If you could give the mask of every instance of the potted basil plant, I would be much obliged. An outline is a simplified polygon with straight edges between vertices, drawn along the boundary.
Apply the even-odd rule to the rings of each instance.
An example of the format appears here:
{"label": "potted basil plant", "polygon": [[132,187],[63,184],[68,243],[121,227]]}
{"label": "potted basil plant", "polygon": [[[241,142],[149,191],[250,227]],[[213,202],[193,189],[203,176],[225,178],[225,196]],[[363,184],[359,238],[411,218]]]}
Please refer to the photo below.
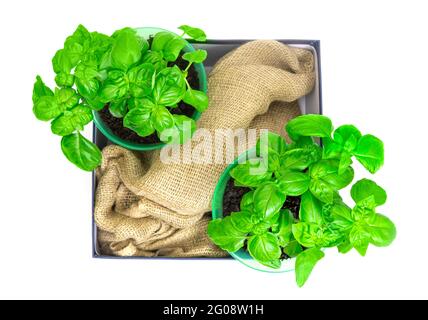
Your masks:
{"label": "potted basil plant", "polygon": [[195,122],[208,106],[206,74],[202,63],[208,54],[205,50],[195,50],[184,37],[186,36],[194,41],[206,41],[206,35],[202,30],[185,25],[180,26],[181,35],[157,28],[121,29],[109,36],[96,32],[90,32],[80,24],[74,33],[66,39],[64,47],[56,52],[52,62],[57,87],[53,90],[44,83],[41,77],[37,76],[33,91],[33,111],[38,120],[51,121],[51,132],[62,137],[61,148],[66,158],[83,170],[91,171],[100,165],[101,153],[97,146],[85,138],[80,132],[93,120],[100,131],[111,141],[126,148],[141,151],[161,148],[166,143],[182,143],[192,135],[196,128]]}
{"label": "potted basil plant", "polygon": [[[213,218],[208,227],[208,233],[213,242],[223,249],[230,252],[235,258],[251,267],[265,271],[290,271],[289,262],[295,257],[295,271],[297,285],[303,286],[315,266],[324,256],[324,249],[335,247],[342,253],[346,253],[353,249],[357,250],[362,256],[366,255],[369,245],[381,247],[390,245],[396,237],[396,229],[391,220],[378,212],[378,208],[386,202],[386,191],[371,180],[363,179],[352,185],[351,194],[354,203],[347,205],[342,199],[338,191],[351,184],[354,178],[353,159],[355,158],[372,174],[380,169],[384,161],[384,149],[382,141],[372,135],[364,135],[353,125],[339,126],[334,132],[331,119],[320,115],[304,115],[291,120],[286,126],[286,130],[293,143],[288,144],[281,136],[269,132],[260,138],[255,149],[248,151],[227,168],[220,180],[215,191],[212,210]],[[317,144],[313,138],[322,138],[322,146]]]}

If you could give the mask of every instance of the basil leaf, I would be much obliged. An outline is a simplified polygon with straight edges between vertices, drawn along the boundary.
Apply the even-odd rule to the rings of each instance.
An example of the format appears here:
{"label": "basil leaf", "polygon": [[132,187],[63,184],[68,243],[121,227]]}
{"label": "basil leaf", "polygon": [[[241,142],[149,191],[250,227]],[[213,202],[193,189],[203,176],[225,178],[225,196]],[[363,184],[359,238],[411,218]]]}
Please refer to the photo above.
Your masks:
{"label": "basil leaf", "polygon": [[146,52],[148,48],[148,44],[146,40],[139,36],[137,34],[133,29],[129,28],[125,28],[115,33],[114,38],[114,42],[111,51],[111,59],[112,67],[126,71],[127,70],[141,59],[142,54]]}
{"label": "basil leaf", "polygon": [[352,210],[345,205],[343,204],[336,204],[331,207],[330,212],[330,213],[333,218],[333,222],[332,220],[331,225],[332,227],[340,230],[347,231],[351,228],[354,222],[352,218],[351,211]]}
{"label": "basil leaf", "polygon": [[318,224],[318,225],[322,223],[323,219],[322,218],[322,205],[318,199],[313,196],[310,192],[305,192],[301,198],[300,208],[299,213],[300,217],[299,217],[302,222]]}
{"label": "basil leaf", "polygon": [[75,79],[74,75],[65,73],[63,72],[61,72],[56,75],[55,80],[56,84],[60,87],[72,87],[75,81]]}
{"label": "basil leaf", "polygon": [[212,241],[222,249],[231,252],[235,252],[243,247],[246,239],[246,234],[237,230],[233,225],[231,221],[231,217],[230,216],[223,219],[219,219],[211,221],[208,226],[207,232]]}
{"label": "basil leaf", "polygon": [[76,105],[77,105],[80,99],[80,98],[74,90],[70,88],[64,88],[57,90],[55,92],[55,99],[57,104],[61,106],[63,110],[70,109]]}
{"label": "basil leaf", "polygon": [[339,253],[345,254],[349,252],[353,249],[353,245],[347,240],[345,241],[337,247],[339,248],[338,249]]}
{"label": "basil leaf", "polygon": [[312,114],[308,115],[304,115],[297,117],[287,123],[286,130],[289,135],[291,139],[296,140],[298,137],[303,136],[330,137],[333,130],[333,126],[331,120],[327,117],[320,115],[315,115]]}
{"label": "basil leaf", "polygon": [[192,27],[188,25],[182,25],[178,28],[180,29],[186,34],[194,40],[200,42],[205,42],[206,40],[206,35],[204,31],[198,28]]}
{"label": "basil leaf", "polygon": [[140,65],[133,68],[129,71],[127,75],[129,80],[130,86],[130,92],[133,97],[140,98],[146,97],[150,95],[152,91],[152,86],[153,78],[155,74],[155,68],[152,64],[148,63],[144,63]]}
{"label": "basil leaf", "polygon": [[337,191],[324,181],[320,179],[312,179],[310,183],[309,189],[314,196],[321,201],[325,203],[333,203],[335,197],[337,193]]}
{"label": "basil leaf", "polygon": [[311,248],[316,246],[318,241],[319,241],[320,227],[317,225],[311,223],[299,222],[301,223],[293,224],[292,227],[292,232],[295,239],[303,246],[307,248]]}
{"label": "basil leaf", "polygon": [[234,227],[239,231],[245,233],[249,233],[253,229],[254,225],[251,218],[252,214],[248,211],[242,211],[240,212],[236,212],[231,214],[231,222]]}
{"label": "basil leaf", "polygon": [[345,173],[352,164],[352,156],[349,152],[345,151],[343,151],[340,157],[340,163],[339,161],[338,171],[339,175],[341,175]]}
{"label": "basil leaf", "polygon": [[287,144],[284,138],[279,135],[269,131],[264,132],[258,140],[256,145],[257,155],[261,157],[267,158],[271,154],[276,154],[280,156],[287,152]]}
{"label": "basil leaf", "polygon": [[354,248],[358,251],[361,256],[365,256],[367,252],[370,241],[370,233],[362,227],[357,225],[355,225],[350,232],[349,237],[350,242]]}
{"label": "basil leaf", "polygon": [[195,120],[183,115],[172,115],[174,119],[173,126],[162,131],[159,135],[160,140],[166,143],[178,144],[182,144],[189,140],[193,135],[196,130],[196,125]]}
{"label": "basil leaf", "polygon": [[230,174],[233,179],[243,186],[256,187],[263,183],[271,180],[272,176],[272,172],[267,171],[265,162],[258,158],[259,159],[250,159],[246,162],[242,164],[239,164],[231,170]]}
{"label": "basil leaf", "polygon": [[163,31],[155,34],[151,45],[151,49],[152,51],[163,52],[164,48],[166,47],[167,43],[176,37],[177,36],[172,33],[167,31]]}
{"label": "basil leaf", "polygon": [[41,96],[34,105],[33,108],[33,112],[37,119],[44,121],[48,121],[53,119],[60,115],[64,110],[64,106],[62,105],[57,104],[55,98],[52,96]]}
{"label": "basil leaf", "polygon": [[322,155],[321,149],[317,146],[313,145],[314,146],[309,146],[302,148],[293,149],[289,151],[285,152],[281,158],[281,167],[280,174],[284,171],[292,170],[301,171],[306,169],[312,164],[320,160]]}
{"label": "basil leaf", "polygon": [[153,93],[154,98],[157,104],[167,106],[173,106],[182,100],[185,93],[185,82],[184,77],[180,69],[176,66],[164,69],[157,75]]}
{"label": "basil leaf", "polygon": [[80,63],[76,68],[75,72],[76,82],[76,86],[79,93],[84,97],[90,99],[96,99],[97,97],[98,91],[100,87],[100,83],[98,79],[97,80],[98,75],[98,71],[95,65]]}
{"label": "basil leaf", "polygon": [[183,59],[191,63],[202,63],[207,57],[207,51],[202,49],[198,49],[198,50],[190,52],[185,52],[187,53],[183,54]]}
{"label": "basil leaf", "polygon": [[161,132],[168,128],[171,128],[174,124],[174,119],[170,112],[169,113],[168,109],[162,106],[155,106],[157,107],[153,108],[151,116],[151,120],[156,131]]}
{"label": "basil leaf", "polygon": [[79,105],[69,110],[65,111],[62,115],[53,120],[51,124],[51,129],[52,133],[62,136],[66,136],[71,134],[75,131],[81,131],[85,125],[92,121],[93,117],[92,112],[90,108],[84,105]]}
{"label": "basil leaf", "polygon": [[292,226],[294,222],[294,218],[293,215],[290,210],[286,209],[288,210],[281,210],[279,216],[275,229],[274,233],[278,238],[279,244],[284,247],[285,246],[290,242],[293,237],[292,230]]}
{"label": "basil leaf", "polygon": [[254,212],[261,218],[268,219],[278,212],[281,208],[286,200],[286,196],[281,192],[275,184],[270,183],[261,186],[256,189],[254,195]]}
{"label": "basil leaf", "polygon": [[126,99],[122,99],[117,101],[112,101],[109,106],[109,111],[114,117],[119,118],[123,118],[126,114],[128,110],[127,105],[127,101]]}
{"label": "basil leaf", "polygon": [[287,244],[284,246],[283,250],[285,254],[291,258],[295,258],[296,257],[301,253],[303,252],[303,248],[302,247],[297,241],[293,240],[294,241],[291,241]]}
{"label": "basil leaf", "polygon": [[164,47],[163,50],[163,55],[165,60],[171,62],[176,61],[180,53],[186,45],[188,43],[183,39],[181,37],[175,36],[175,37],[168,41]]}
{"label": "basil leaf", "polygon": [[209,102],[208,101],[208,97],[205,93],[205,92],[200,91],[189,88],[183,98],[183,101],[188,104],[194,107],[194,108],[200,112],[204,112],[208,107]]}
{"label": "basil leaf", "polygon": [[148,51],[143,57],[142,62],[144,63],[151,64],[157,72],[158,72],[162,70],[167,67],[167,63],[163,58],[163,56],[161,52],[153,51]]}
{"label": "basil leaf", "polygon": [[241,211],[248,211],[252,212],[253,210],[253,203],[254,191],[250,191],[243,195],[240,203],[240,207]]}
{"label": "basil leaf", "polygon": [[72,61],[70,56],[66,50],[65,49],[61,49],[57,51],[52,60],[52,65],[55,73],[61,73],[70,74],[72,68],[76,65],[78,61]]}
{"label": "basil leaf", "polygon": [[357,204],[371,196],[374,196],[375,205],[378,206],[385,204],[387,199],[387,195],[384,189],[379,186],[374,182],[368,179],[362,179],[354,184],[351,189],[351,197]]}
{"label": "basil leaf", "polygon": [[279,259],[281,255],[281,250],[278,241],[277,237],[273,234],[269,232],[265,232],[267,233],[251,236],[248,241],[248,251],[253,258],[261,263]]}
{"label": "basil leaf", "polygon": [[343,146],[337,143],[330,137],[324,137],[323,139],[322,137],[323,149],[323,158],[326,159],[340,159],[344,148]]}
{"label": "basil leaf", "polygon": [[355,126],[351,125],[342,125],[336,129],[333,135],[334,141],[340,145],[343,146],[346,151],[350,152],[355,149],[356,146],[358,141],[361,137],[361,133]]}
{"label": "basil leaf", "polygon": [[384,162],[384,146],[382,141],[376,137],[371,135],[363,135],[360,139],[356,148],[353,153],[357,159],[370,173],[374,173],[378,171],[382,166]]}
{"label": "basil leaf", "polygon": [[308,190],[310,182],[310,178],[308,174],[303,173],[299,172],[294,172],[290,171],[290,172],[282,174],[280,178],[278,178],[278,186],[281,191],[286,195],[293,196],[300,196]]}
{"label": "basil leaf", "polygon": [[152,124],[151,117],[151,113],[155,106],[150,100],[146,99],[142,99],[140,102],[140,106],[132,109],[128,112],[124,118],[123,123],[124,127],[128,128],[136,132],[138,135],[143,137],[148,136],[155,132],[155,129]]}
{"label": "basil leaf", "polygon": [[126,82],[125,76],[126,76],[124,72],[117,70],[113,70],[108,73],[108,77],[104,83],[100,91],[100,97],[103,102],[107,103],[113,101],[121,100],[127,93],[129,89],[129,84],[127,80]]}
{"label": "basil leaf", "polygon": [[101,152],[96,145],[91,142],[85,138],[78,132],[73,134],[69,135],[63,137],[61,141],[61,148],[63,152],[67,159],[81,169],[87,171],[91,171],[98,167],[101,163],[102,156]]}
{"label": "basil leaf", "polygon": [[299,287],[303,287],[313,270],[315,266],[319,261],[325,257],[325,255],[320,249],[316,248],[312,248],[304,251],[297,256],[295,269],[296,281]]}
{"label": "basil leaf", "polygon": [[54,96],[54,94],[52,90],[48,87],[45,85],[40,76],[36,76],[36,81],[34,85],[33,90],[32,100],[34,104],[42,97],[49,96]]}
{"label": "basil leaf", "polygon": [[368,226],[367,230],[370,235],[370,243],[378,247],[384,247],[388,246],[395,240],[396,236],[396,228],[392,221],[386,217],[379,214],[372,215],[367,221]]}

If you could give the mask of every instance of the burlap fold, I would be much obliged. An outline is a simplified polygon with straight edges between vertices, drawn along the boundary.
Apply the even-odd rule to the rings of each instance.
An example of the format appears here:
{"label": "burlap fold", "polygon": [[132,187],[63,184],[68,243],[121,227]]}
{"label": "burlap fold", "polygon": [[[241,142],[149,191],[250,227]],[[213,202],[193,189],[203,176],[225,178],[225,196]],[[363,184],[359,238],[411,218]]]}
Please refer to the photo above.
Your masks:
{"label": "burlap fold", "polygon": [[[97,173],[98,185],[96,193],[95,218],[98,229],[98,240],[102,254],[130,256],[216,257],[226,254],[212,244],[206,234],[206,228],[210,218],[207,214],[216,184],[227,163],[162,163],[159,151],[148,153],[135,153],[117,146],[108,146],[103,151],[103,164]],[[225,56],[216,64],[209,76],[208,91],[210,105],[199,121],[197,127],[206,129],[218,141],[225,141],[229,133],[226,129],[246,129],[253,128],[270,130],[277,133],[284,134],[283,128],[285,123],[301,113],[296,100],[312,91],[315,79],[313,57],[310,51],[290,47],[275,41],[254,41],[243,45]],[[201,140],[197,135],[180,148],[184,151],[203,145],[212,147],[214,142]],[[236,156],[242,148],[238,145],[240,140],[236,139]],[[220,151],[224,151],[225,146],[221,146]]]}

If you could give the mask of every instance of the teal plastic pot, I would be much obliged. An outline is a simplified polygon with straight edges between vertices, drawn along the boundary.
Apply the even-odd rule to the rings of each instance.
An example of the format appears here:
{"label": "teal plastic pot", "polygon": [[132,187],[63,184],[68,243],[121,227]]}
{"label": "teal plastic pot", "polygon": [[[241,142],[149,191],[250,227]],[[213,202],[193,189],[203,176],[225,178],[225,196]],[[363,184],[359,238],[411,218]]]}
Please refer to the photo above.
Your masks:
{"label": "teal plastic pot", "polygon": [[[245,160],[255,156],[255,147],[242,154],[231,163],[225,170],[222,174],[215,189],[212,204],[212,218],[215,219],[223,218],[223,199],[226,188],[228,182],[231,178],[230,171],[240,163],[244,162]],[[230,254],[232,257],[248,267],[260,271],[272,273],[278,273],[289,272],[294,270],[295,259],[284,260],[281,265],[280,269],[273,269],[263,265],[253,259],[247,251],[242,249],[238,251]]]}
{"label": "teal plastic pot", "polygon": [[[146,151],[158,149],[162,148],[166,143],[148,144],[140,144],[132,142],[122,139],[114,134],[111,130],[102,120],[98,112],[94,110],[93,114],[94,118],[94,122],[96,126],[110,141],[127,149],[141,151]],[[199,90],[200,90],[206,93],[207,91],[207,77],[203,63],[198,63],[193,65],[198,75],[199,79]],[[142,28],[137,28],[135,29],[139,35],[147,39],[151,36],[159,32],[168,30],[158,28],[150,27],[146,27]],[[186,52],[191,52],[195,51],[194,47],[189,43],[187,42],[186,48],[182,49]],[[201,113],[195,110],[195,112],[192,117],[196,121],[201,117]]]}

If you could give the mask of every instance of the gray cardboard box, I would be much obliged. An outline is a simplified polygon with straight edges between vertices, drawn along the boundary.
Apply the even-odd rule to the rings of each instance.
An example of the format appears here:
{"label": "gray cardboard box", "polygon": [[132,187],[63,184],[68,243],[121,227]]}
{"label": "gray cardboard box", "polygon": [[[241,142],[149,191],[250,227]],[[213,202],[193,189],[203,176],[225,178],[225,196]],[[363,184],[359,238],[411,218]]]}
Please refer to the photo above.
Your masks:
{"label": "gray cardboard box", "polygon": [[[321,78],[320,53],[320,40],[277,40],[288,45],[306,49],[313,52],[315,59],[315,66],[316,80],[314,90],[306,96],[299,99],[299,103],[302,114],[322,114],[322,101]],[[208,50],[208,57],[204,63],[208,75],[212,68],[218,60],[228,52],[245,43],[252,40],[210,40],[205,43],[193,43],[193,47]],[[92,175],[92,223],[93,227],[92,244],[92,253],[94,258],[127,259],[190,259],[188,258],[146,257],[118,257],[102,255],[98,250],[97,233],[97,229],[94,218],[95,194],[97,183],[95,174]],[[101,149],[111,143],[93,124],[93,142]],[[201,259],[214,259],[212,258],[198,258]]]}

